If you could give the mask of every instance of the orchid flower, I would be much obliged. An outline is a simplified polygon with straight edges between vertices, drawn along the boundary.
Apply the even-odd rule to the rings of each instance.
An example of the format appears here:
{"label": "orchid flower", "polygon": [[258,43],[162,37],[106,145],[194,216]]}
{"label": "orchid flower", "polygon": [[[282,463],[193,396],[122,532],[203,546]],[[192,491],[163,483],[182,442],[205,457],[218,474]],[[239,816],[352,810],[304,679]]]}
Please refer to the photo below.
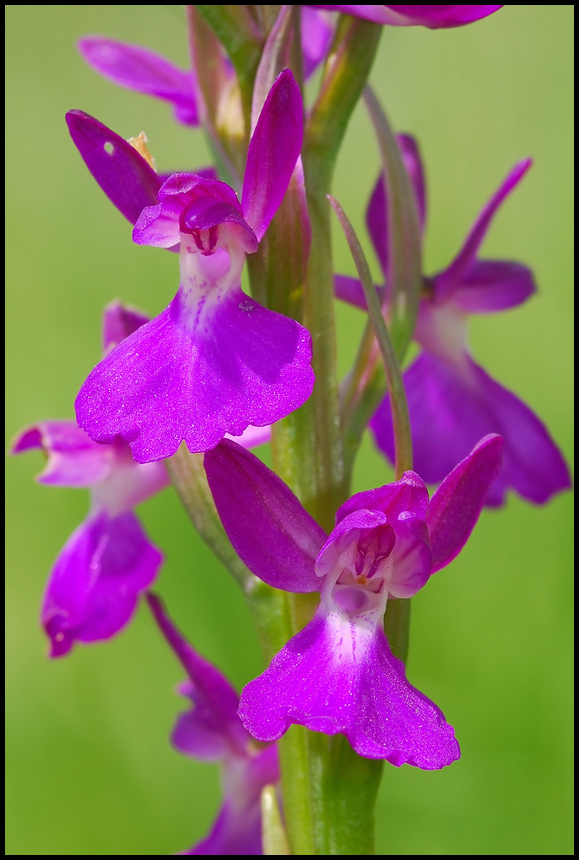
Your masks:
{"label": "orchid flower", "polygon": [[484,18],[499,10],[503,5],[325,5],[314,5],[313,8],[342,12],[357,17],[380,24],[385,24],[395,26],[405,26],[420,25],[433,29],[458,27]]}
{"label": "orchid flower", "polygon": [[[99,35],[84,36],[76,45],[82,57],[91,68],[103,77],[116,85],[169,102],[173,107],[175,119],[180,123],[191,126],[199,126],[199,115],[196,100],[197,87],[193,70],[185,71],[164,57],[144,47],[123,42]],[[301,10],[301,31],[304,78],[308,79],[318,66],[327,52],[333,32],[333,28],[325,13],[316,11],[313,7],[303,6]]]}
{"label": "orchid flower", "polygon": [[[48,581],[41,612],[41,621],[51,642],[50,657],[59,657],[68,653],[76,641],[89,642],[107,639],[117,633],[127,624],[134,613],[139,595],[156,579],[163,555],[149,540],[133,511],[134,507],[161,490],[170,482],[163,463],[137,464],[132,458],[127,444],[117,437],[111,445],[98,445],[73,420],[41,422],[22,431],[13,443],[12,453],[17,454],[33,449],[42,449],[48,457],[47,465],[36,480],[47,485],[90,489],[91,505],[87,518],[73,533],[58,556]],[[105,310],[103,325],[103,344],[105,353],[147,321],[141,313],[114,303]]]}
{"label": "orchid flower", "polygon": [[[169,485],[168,473],[161,462],[139,464],[135,462],[126,443],[118,436],[109,446],[96,443],[72,420],[40,422],[20,432],[12,445],[11,453],[16,454],[35,449],[43,450],[48,459],[47,465],[37,478],[38,482],[51,486],[86,488],[90,489],[91,505],[87,518],[73,533],[57,558],[47,585],[41,613],[41,621],[51,642],[51,657],[64,656],[77,641],[89,642],[107,639],[119,632],[132,618],[140,594],[155,581],[163,556],[149,540],[133,511],[134,507]],[[144,313],[115,301],[108,305],[103,316],[103,351],[105,355],[150,319]],[[235,440],[247,448],[269,441],[270,427],[249,427]]]}
{"label": "orchid flower", "polygon": [[[541,420],[517,397],[489,376],[471,357],[467,344],[467,320],[470,313],[491,313],[515,307],[527,300],[536,290],[533,274],[526,266],[511,261],[479,259],[478,252],[496,212],[529,169],[532,160],[525,160],[516,165],[478,216],[459,253],[447,268],[425,281],[414,337],[424,350],[404,374],[412,432],[412,440],[416,470],[426,482],[436,484],[466,455],[481,436],[490,433],[500,433],[504,439],[503,467],[486,500],[488,506],[502,505],[509,487],[537,505],[546,502],[553,494],[570,486],[569,472],[561,454]],[[380,176],[367,208],[366,222],[384,277],[388,267],[388,222],[385,186]],[[408,135],[399,135],[398,139],[405,164],[413,184],[422,229],[426,219],[426,197],[423,167],[416,141]],[[394,445],[390,405],[386,396],[370,423],[378,447],[393,463]],[[366,307],[361,284],[354,278],[336,276],[336,296],[362,308]],[[384,288],[378,287],[380,293],[384,298]]]}
{"label": "orchid flower", "polygon": [[189,850],[179,853],[195,855],[236,855],[263,854],[260,799],[262,790],[266,785],[275,785],[279,780],[277,746],[257,747],[237,716],[239,700],[238,694],[224,676],[212,665],[197,653],[171,621],[158,597],[149,593],[147,599],[155,619],[162,633],[189,676],[189,680],[179,686],[178,691],[192,701],[192,708],[179,716],[171,737],[172,744],[180,752],[189,757],[208,762],[220,762],[224,800],[216,820],[208,836]]}
{"label": "orchid flower", "polygon": [[[167,248],[179,247],[181,276],[178,294],[161,314],[125,340],[92,371],[81,388],[75,404],[78,424],[97,442],[109,443],[119,435],[129,444],[135,461],[143,463],[170,457],[184,440],[191,452],[205,451],[216,445],[225,434],[241,435],[249,425],[265,427],[301,406],[312,392],[314,377],[311,367],[311,337],[306,329],[293,320],[266,309],[242,292],[240,278],[246,254],[255,252],[284,195],[299,156],[303,133],[303,109],[300,91],[289,69],[279,74],[268,95],[251,139],[241,201],[227,184],[193,174],[175,173],[157,190],[157,205],[146,205],[132,230],[135,243]],[[92,172],[109,196],[113,196],[115,146],[85,113],[71,112],[67,117],[73,139]],[[152,192],[154,171],[143,171],[144,187],[130,164],[126,179],[132,201]],[[95,147],[94,134],[101,142]]]}
{"label": "orchid flower", "polygon": [[256,576],[274,587],[293,592],[320,592],[320,603],[313,620],[284,646],[261,676],[248,684],[242,692],[239,713],[245,728],[260,741],[275,741],[294,723],[327,734],[344,733],[355,751],[361,756],[386,759],[398,767],[405,762],[424,769],[439,769],[457,759],[461,753],[453,731],[438,708],[407,681],[403,663],[393,656],[382,626],[388,598],[411,598],[425,585],[431,574],[446,566],[461,551],[477,521],[487,493],[500,468],[502,439],[494,434],[482,439],[473,450],[446,478],[430,500],[426,486],[417,473],[408,470],[396,483],[356,494],[337,510],[335,528],[327,537],[283,481],[253,455],[227,439],[204,456],[207,477],[221,521],[237,553]]}

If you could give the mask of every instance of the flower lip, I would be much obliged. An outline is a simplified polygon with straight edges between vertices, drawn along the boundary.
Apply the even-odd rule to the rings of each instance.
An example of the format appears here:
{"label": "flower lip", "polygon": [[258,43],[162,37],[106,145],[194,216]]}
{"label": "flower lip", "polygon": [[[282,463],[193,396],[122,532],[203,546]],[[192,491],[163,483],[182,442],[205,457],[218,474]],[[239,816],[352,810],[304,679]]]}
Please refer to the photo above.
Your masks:
{"label": "flower lip", "polygon": [[223,224],[230,223],[238,225],[248,231],[250,239],[256,240],[253,232],[240,213],[237,208],[228,203],[217,200],[211,196],[200,196],[184,209],[179,216],[179,228],[181,233],[191,234],[194,238],[197,246],[203,254],[210,254],[215,251],[218,240],[218,228]]}

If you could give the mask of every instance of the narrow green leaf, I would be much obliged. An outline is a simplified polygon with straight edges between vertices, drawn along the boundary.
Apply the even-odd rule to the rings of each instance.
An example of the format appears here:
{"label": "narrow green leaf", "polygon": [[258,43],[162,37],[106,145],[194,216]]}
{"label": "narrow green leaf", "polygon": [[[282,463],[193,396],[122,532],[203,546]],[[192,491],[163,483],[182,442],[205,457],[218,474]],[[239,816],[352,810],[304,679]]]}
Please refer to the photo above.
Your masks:
{"label": "narrow green leaf", "polygon": [[401,373],[384,319],[382,310],[365,255],[352,225],[339,203],[332,195],[328,195],[328,199],[338,218],[345,235],[361,281],[368,307],[369,315],[382,355],[390,397],[390,404],[392,412],[395,453],[395,464],[396,478],[400,479],[405,471],[412,469],[412,443],[407,402]]}
{"label": "narrow green leaf", "polygon": [[[391,341],[398,361],[401,365],[413,335],[422,284],[421,271],[421,241],[417,208],[411,181],[405,168],[400,150],[385,114],[368,85],[363,93],[375,129],[381,156],[388,201],[388,219],[389,229],[387,237],[389,260],[386,290],[388,305],[385,310]],[[352,371],[341,387],[341,410],[344,433],[344,457],[346,474],[350,474],[363,432],[386,392],[386,377],[380,361],[379,353],[374,337],[373,324],[369,321],[362,338]]]}
{"label": "narrow green leaf", "polygon": [[374,128],[379,146],[388,198],[389,231],[388,238],[389,259],[387,280],[388,312],[391,338],[399,361],[403,357],[412,339],[418,310],[422,281],[421,270],[421,240],[417,205],[410,178],[405,168],[399,147],[386,115],[371,88],[367,85],[364,91],[364,97]]}

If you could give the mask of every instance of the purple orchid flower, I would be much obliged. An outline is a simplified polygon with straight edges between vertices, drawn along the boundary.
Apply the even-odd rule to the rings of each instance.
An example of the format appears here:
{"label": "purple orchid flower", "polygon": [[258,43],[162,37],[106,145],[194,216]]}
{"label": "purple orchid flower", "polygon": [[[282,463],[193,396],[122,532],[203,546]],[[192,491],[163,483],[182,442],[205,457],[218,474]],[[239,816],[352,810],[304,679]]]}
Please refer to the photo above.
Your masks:
{"label": "purple orchid flower", "polygon": [[[533,274],[526,266],[511,261],[478,259],[478,252],[496,212],[530,167],[531,159],[516,165],[480,213],[457,256],[445,270],[426,280],[414,337],[424,350],[404,374],[412,432],[412,438],[416,469],[427,483],[438,484],[460,459],[464,458],[481,435],[498,432],[505,440],[503,467],[486,500],[488,506],[502,505],[509,487],[537,505],[546,502],[553,494],[570,486],[570,476],[563,458],[544,424],[521,400],[493,379],[472,359],[467,346],[467,318],[470,313],[492,313],[517,306],[527,300],[536,290]],[[366,217],[368,229],[385,278],[388,266],[388,224],[386,192],[380,177],[370,200]],[[422,228],[426,217],[426,201],[424,173],[416,141],[408,135],[399,135],[398,139],[406,167],[413,183]],[[390,404],[386,396],[370,423],[378,447],[393,463],[394,445]],[[336,276],[336,296],[362,308],[366,307],[361,284],[354,278]],[[384,287],[377,287],[383,298]]]}
{"label": "purple orchid flower", "polygon": [[290,592],[322,592],[315,618],[285,645],[263,674],[243,688],[239,713],[245,728],[260,741],[275,741],[294,723],[328,734],[344,733],[355,751],[362,756],[386,759],[398,767],[405,762],[424,769],[440,769],[461,755],[452,729],[437,706],[407,682],[403,663],[393,656],[382,627],[388,598],[410,598],[424,586],[432,573],[446,566],[461,550],[476,523],[488,491],[500,468],[502,439],[493,434],[484,438],[449,475],[430,499],[422,478],[410,470],[397,482],[352,496],[337,512],[335,528],[328,538],[287,486],[255,456],[227,440],[205,455],[206,473],[219,515],[236,551],[250,569],[266,583]]}
{"label": "purple orchid flower", "polygon": [[[161,462],[138,464],[133,460],[128,444],[118,437],[109,446],[95,443],[73,420],[40,422],[22,431],[11,446],[11,453],[18,454],[34,449],[42,449],[48,457],[47,465],[37,478],[38,482],[51,486],[86,488],[90,489],[91,505],[87,518],[72,534],[56,560],[47,585],[41,612],[41,621],[51,642],[51,658],[67,654],[76,641],[89,642],[107,639],[119,632],[130,620],[135,610],[139,595],[155,581],[163,555],[149,540],[133,511],[134,507],[169,485],[168,473]],[[103,352],[107,354],[150,319],[142,312],[114,301],[104,309],[102,330]],[[270,427],[249,427],[236,441],[247,448],[269,441]]]}
{"label": "purple orchid flower", "polygon": [[[132,233],[135,243],[167,248],[180,247],[181,282],[177,295],[162,313],[125,340],[93,370],[81,388],[75,404],[78,423],[96,442],[109,443],[119,435],[129,444],[135,461],[143,463],[170,457],[184,440],[191,452],[201,452],[215,446],[226,433],[239,436],[250,424],[261,428],[280,419],[302,405],[312,392],[314,377],[311,367],[311,339],[308,331],[293,320],[262,307],[242,292],[240,278],[246,253],[254,253],[282,199],[299,156],[303,134],[303,109],[300,91],[289,69],[280,74],[271,88],[250,141],[241,204],[228,184],[193,174],[175,173],[156,191],[158,203],[144,207]],[[100,147],[95,147],[88,115],[72,112],[67,116],[74,140],[92,172],[111,199],[114,193],[115,148],[108,163],[106,141],[99,123]],[[142,201],[144,194],[133,166],[141,157],[135,151],[126,180],[130,199]],[[152,187],[147,171],[147,194]]]}
{"label": "purple orchid flower", "polygon": [[[169,479],[163,463],[137,464],[132,458],[127,444],[117,437],[111,445],[98,445],[72,421],[45,421],[28,428],[19,434],[11,449],[15,455],[32,449],[42,449],[48,456],[48,463],[37,480],[47,485],[90,489],[91,505],[87,518],[73,533],[58,556],[48,581],[41,612],[41,621],[51,642],[50,657],[60,657],[69,652],[75,641],[90,642],[107,639],[119,632],[129,621],[135,610],[139,596],[155,579],[162,561],[162,553],[149,540],[132,509],[168,485]],[[106,352],[147,321],[147,316],[114,302],[105,310],[103,325],[103,345]]]}
{"label": "purple orchid flower", "polygon": [[257,747],[237,716],[239,696],[224,676],[213,666],[198,654],[177,629],[165,611],[159,598],[149,593],[147,599],[155,619],[168,643],[187,672],[190,679],[179,686],[179,692],[191,700],[193,707],[178,718],[171,738],[173,746],[184,755],[207,762],[221,762],[224,800],[216,820],[208,836],[189,850],[179,853],[195,855],[234,855],[263,854],[260,801],[262,789],[267,785],[275,785],[279,780],[279,765],[276,745]]}
{"label": "purple orchid flower", "polygon": [[313,8],[337,11],[377,23],[395,26],[404,26],[421,25],[432,29],[445,28],[452,28],[468,24],[486,17],[499,10],[503,5],[365,5],[314,5]]}

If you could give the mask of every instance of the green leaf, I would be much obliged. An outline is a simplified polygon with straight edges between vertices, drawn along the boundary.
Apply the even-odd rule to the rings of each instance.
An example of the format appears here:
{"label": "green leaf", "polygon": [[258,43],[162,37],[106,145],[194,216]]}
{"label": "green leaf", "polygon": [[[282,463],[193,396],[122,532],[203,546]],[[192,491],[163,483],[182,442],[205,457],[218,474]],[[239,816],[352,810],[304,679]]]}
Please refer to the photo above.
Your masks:
{"label": "green leaf", "polygon": [[361,281],[368,307],[369,314],[381,352],[390,396],[390,405],[392,412],[395,453],[395,468],[397,481],[402,477],[405,471],[412,469],[412,443],[407,402],[401,373],[386,325],[376,290],[365,255],[353,227],[339,203],[333,196],[327,196],[339,220],[345,235]]}
{"label": "green leaf", "polygon": [[[411,181],[406,170],[398,144],[385,114],[368,85],[363,93],[375,129],[381,156],[388,201],[388,220],[389,228],[387,237],[389,260],[385,295],[389,298],[386,313],[390,337],[397,360],[401,364],[412,339],[422,287],[421,264],[421,240],[417,207]],[[350,474],[363,432],[386,392],[386,376],[381,365],[379,351],[375,342],[373,324],[369,321],[363,336],[352,371],[343,384],[341,392],[341,409],[344,432],[344,453],[346,474]]]}

